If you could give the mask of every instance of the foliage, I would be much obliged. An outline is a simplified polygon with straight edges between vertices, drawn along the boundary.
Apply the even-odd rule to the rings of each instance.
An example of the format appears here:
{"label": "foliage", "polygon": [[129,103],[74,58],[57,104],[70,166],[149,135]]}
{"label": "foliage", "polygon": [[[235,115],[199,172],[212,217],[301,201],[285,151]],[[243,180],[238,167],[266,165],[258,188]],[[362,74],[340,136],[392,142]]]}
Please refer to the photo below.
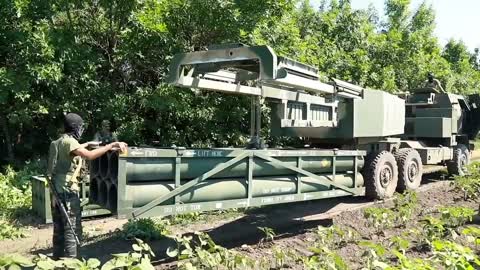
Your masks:
{"label": "foliage", "polygon": [[464,195],[464,200],[476,200],[480,198],[480,162],[474,162],[469,165],[467,169],[468,173],[464,176],[455,176],[454,180],[452,184],[455,189],[461,191]]}
{"label": "foliage", "polygon": [[473,242],[477,248],[480,244],[480,228],[470,226],[466,228],[465,227],[462,231],[462,234],[466,236],[468,241],[471,242]]}
{"label": "foliage", "polygon": [[201,212],[192,212],[190,213],[180,214],[174,215],[169,217],[169,222],[171,225],[182,224],[186,224],[197,221],[203,218]]}
{"label": "foliage", "polygon": [[434,241],[443,238],[446,232],[445,224],[442,220],[432,217],[427,217],[420,221],[423,224],[422,229],[422,231],[420,235],[418,235],[422,237],[418,240],[422,244],[426,244],[430,246],[431,246]]}
{"label": "foliage", "polygon": [[167,256],[179,259],[178,266],[179,269],[217,269],[221,267],[221,269],[253,269],[258,268],[258,262],[248,257],[227,249],[216,244],[213,241],[207,234],[196,232],[195,235],[195,239],[191,236],[180,236],[174,237],[177,244],[176,247],[169,247],[167,250]]}
{"label": "foliage", "polygon": [[447,241],[435,240],[433,243],[433,260],[438,262],[446,269],[474,269],[480,266],[480,261],[473,251],[466,247],[464,247],[453,242]]}
{"label": "foliage", "polygon": [[25,236],[16,219],[26,215],[31,208],[32,203],[31,176],[37,174],[40,170],[40,166],[38,162],[31,162],[33,163],[28,163],[20,170],[15,170],[10,166],[6,166],[3,173],[0,173],[0,240],[20,238]]}
{"label": "foliage", "polygon": [[316,243],[321,246],[325,246],[331,248],[341,248],[349,243],[353,243],[357,242],[360,237],[359,233],[353,229],[347,228],[342,228],[333,224],[331,227],[325,227],[319,226],[316,232],[317,239]]}
{"label": "foliage", "polygon": [[165,220],[148,218],[142,218],[134,220],[128,220],[128,222],[123,225],[121,233],[124,238],[130,240],[136,238],[141,239],[147,241],[153,240],[157,240],[163,237],[169,233],[168,228],[169,223]]}
{"label": "foliage", "polygon": [[384,255],[385,256],[387,252],[387,251],[385,247],[380,244],[374,243],[375,242],[364,241],[360,241],[359,245],[366,248],[364,252],[363,257],[366,261],[365,262],[365,268],[362,269],[384,269],[388,267],[388,265],[385,261]]}
{"label": "foliage", "polygon": [[438,269],[428,260],[420,259],[416,258],[414,259],[408,258],[405,254],[400,252],[396,250],[393,250],[392,253],[397,257],[398,261],[398,265],[394,267],[390,266],[385,269],[392,270],[433,270]]}
{"label": "foliage", "polygon": [[20,269],[23,267],[31,267],[34,265],[31,261],[24,257],[16,254],[7,254],[5,255],[1,255],[0,258],[0,269]]}
{"label": "foliage", "polygon": [[66,258],[56,261],[40,253],[33,261],[35,265],[35,269],[43,270],[66,269],[70,269],[93,270],[98,270],[101,263],[98,259],[94,259],[94,258],[86,260],[84,259]]}
{"label": "foliage", "polygon": [[259,230],[263,232],[264,236],[265,237],[261,240],[264,241],[273,241],[276,235],[276,234],[272,228],[266,227],[257,227]]}
{"label": "foliage", "polygon": [[98,129],[102,119],[110,119],[120,138],[133,145],[159,143],[163,146],[177,145],[194,146],[240,146],[246,144],[248,129],[249,99],[242,97],[234,97],[213,93],[198,93],[165,85],[170,60],[175,53],[203,49],[210,44],[227,43],[268,44],[281,54],[318,67],[324,77],[335,77],[371,88],[392,92],[405,91],[422,84],[428,71],[433,71],[448,91],[459,93],[468,93],[479,87],[478,52],[469,52],[462,42],[450,40],[443,49],[434,35],[435,13],[432,7],[425,3],[414,9],[410,8],[409,1],[385,0],[385,18],[381,21],[375,9],[359,10],[352,8],[350,1],[325,1],[318,10],[313,9],[309,1],[273,0],[196,0],[158,1],[148,0],[71,2],[2,0],[0,11],[0,44],[9,44],[0,46],[0,147],[8,161],[46,154],[49,142],[61,132],[63,112],[79,111],[88,124],[85,136],[90,137]]}
{"label": "foliage", "polygon": [[444,222],[446,226],[451,227],[456,227],[461,226],[472,220],[473,216],[476,212],[474,210],[469,208],[463,207],[449,206],[451,207],[444,207],[440,208],[441,216],[441,220]]}
{"label": "foliage", "polygon": [[394,202],[394,206],[396,218],[395,225],[405,225],[411,218],[414,213],[416,207],[418,203],[417,193],[413,191],[407,191],[403,194],[397,193]]}
{"label": "foliage", "polygon": [[13,222],[1,219],[0,220],[0,241],[2,240],[9,239],[13,239],[22,238],[26,236],[22,229],[16,224]]}
{"label": "foliage", "polygon": [[126,269],[151,270],[155,269],[151,263],[151,258],[155,256],[149,245],[145,243],[139,239],[135,239],[137,243],[132,245],[133,251],[128,253],[118,254],[113,254],[114,258],[106,262],[101,268],[101,270],[109,270],[121,268]]}
{"label": "foliage", "polygon": [[302,259],[305,269],[313,270],[314,269],[339,270],[344,270],[349,269],[347,265],[343,259],[339,255],[332,251],[327,247],[310,247],[310,251],[311,251],[315,254],[309,257],[305,257]]}
{"label": "foliage", "polygon": [[402,237],[398,236],[395,236],[391,238],[391,242],[390,247],[397,251],[401,252],[404,256],[407,251],[410,248],[411,244],[408,240]]}
{"label": "foliage", "polygon": [[394,226],[395,222],[395,212],[390,209],[386,208],[370,207],[369,208],[365,208],[363,212],[365,217],[369,223],[369,225],[375,228],[379,233],[388,228],[392,228]]}
{"label": "foliage", "polygon": [[136,243],[132,245],[133,251],[122,254],[114,254],[112,259],[108,261],[102,266],[100,261],[94,257],[87,260],[83,259],[65,258],[55,261],[45,255],[41,254],[36,257],[32,260],[16,254],[8,255],[0,255],[0,269],[20,269],[23,267],[34,268],[40,270],[69,269],[90,270],[110,270],[115,269],[138,270],[150,270],[155,269],[151,263],[151,258],[155,256],[150,247],[150,246],[139,239],[135,239]]}

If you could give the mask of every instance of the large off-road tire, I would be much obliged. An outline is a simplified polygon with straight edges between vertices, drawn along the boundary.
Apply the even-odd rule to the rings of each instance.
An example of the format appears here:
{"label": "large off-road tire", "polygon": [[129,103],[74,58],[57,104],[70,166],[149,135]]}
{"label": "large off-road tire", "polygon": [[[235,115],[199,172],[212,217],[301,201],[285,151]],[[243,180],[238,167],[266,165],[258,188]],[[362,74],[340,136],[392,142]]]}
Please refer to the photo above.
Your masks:
{"label": "large off-road tire", "polygon": [[395,192],[398,180],[398,170],[397,163],[393,154],[387,151],[383,151],[379,153],[371,153],[367,158],[363,173],[365,181],[366,194],[369,198],[376,199],[383,199],[391,197]]}
{"label": "large off-road tire", "polygon": [[423,172],[423,166],[421,158],[419,153],[415,149],[409,148],[400,149],[395,153],[395,157],[397,162],[398,168],[398,178],[397,191],[401,192],[407,190],[416,190],[420,186],[422,178]]}
{"label": "large off-road tire", "polygon": [[453,158],[451,161],[447,162],[447,166],[448,172],[451,175],[455,175],[464,176],[467,172],[467,165],[469,165],[470,161],[470,153],[468,149],[465,145],[462,144],[458,144],[453,150]]}

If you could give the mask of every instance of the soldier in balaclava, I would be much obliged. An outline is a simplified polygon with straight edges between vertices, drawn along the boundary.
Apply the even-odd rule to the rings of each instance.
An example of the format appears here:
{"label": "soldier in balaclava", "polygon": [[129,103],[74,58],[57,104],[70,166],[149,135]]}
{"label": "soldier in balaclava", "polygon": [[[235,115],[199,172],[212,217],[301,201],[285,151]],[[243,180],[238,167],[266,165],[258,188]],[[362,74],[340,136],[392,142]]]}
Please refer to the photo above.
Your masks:
{"label": "soldier in balaclava", "polygon": [[93,141],[101,142],[103,144],[107,144],[113,142],[117,142],[118,140],[116,135],[115,132],[111,132],[110,120],[103,120],[101,124],[101,130],[95,133]]}
{"label": "soldier in balaclava", "polygon": [[[52,197],[52,215],[54,231],[53,234],[53,258],[56,259],[63,257],[79,257],[79,250],[75,238],[74,230],[79,239],[81,239],[81,212],[78,181],[82,165],[83,159],[92,160],[101,156],[113,148],[117,148],[122,152],[126,151],[127,144],[120,142],[111,143],[93,150],[88,150],[89,143],[80,144],[79,142],[84,130],[84,124],[83,119],[77,114],[73,113],[69,113],[65,116],[64,123],[64,134],[58,139],[51,143],[49,154],[48,174],[51,178],[60,201],[64,206],[68,216],[64,215]],[[66,219],[70,219],[73,228],[71,230]]]}
{"label": "soldier in balaclava", "polygon": [[427,76],[427,80],[425,83],[424,87],[427,88],[432,88],[440,92],[441,93],[446,93],[446,92],[443,88],[440,81],[439,80],[435,78],[434,74],[431,72],[429,72]]}

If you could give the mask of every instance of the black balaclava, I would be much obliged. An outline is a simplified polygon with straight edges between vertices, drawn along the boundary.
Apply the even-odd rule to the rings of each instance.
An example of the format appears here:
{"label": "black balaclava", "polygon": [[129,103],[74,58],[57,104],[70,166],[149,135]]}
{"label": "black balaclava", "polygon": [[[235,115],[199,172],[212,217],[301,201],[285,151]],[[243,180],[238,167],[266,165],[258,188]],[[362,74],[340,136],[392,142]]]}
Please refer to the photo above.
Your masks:
{"label": "black balaclava", "polygon": [[72,136],[78,141],[81,137],[84,130],[83,124],[83,120],[78,114],[72,113],[68,113],[65,117],[64,121],[64,125],[65,133]]}
{"label": "black balaclava", "polygon": [[428,80],[431,84],[434,80],[434,74],[430,72],[429,72],[427,76],[428,78]]}

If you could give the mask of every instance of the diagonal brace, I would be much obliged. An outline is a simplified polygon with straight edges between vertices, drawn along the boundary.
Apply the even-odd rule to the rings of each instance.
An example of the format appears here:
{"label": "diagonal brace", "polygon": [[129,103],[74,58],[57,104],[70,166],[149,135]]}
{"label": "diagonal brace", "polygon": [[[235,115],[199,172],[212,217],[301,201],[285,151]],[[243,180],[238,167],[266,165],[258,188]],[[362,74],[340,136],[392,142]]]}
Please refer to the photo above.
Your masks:
{"label": "diagonal brace", "polygon": [[287,164],[269,156],[259,153],[255,153],[253,154],[259,158],[269,161],[277,165],[279,165],[286,168],[309,177],[313,178],[317,180],[322,184],[327,185],[325,186],[330,186],[330,185],[345,191],[356,195],[360,195],[353,189],[339,184],[332,181],[328,181],[319,177],[318,175],[314,174],[303,169],[298,168]]}
{"label": "diagonal brace", "polygon": [[134,218],[140,216],[154,207],[164,202],[169,199],[178,195],[192,187],[197,184],[228,168],[235,164],[241,160],[249,156],[249,151],[246,151],[236,157],[232,159],[227,162],[220,165],[207,172],[183,185],[175,189],[161,197],[155,199],[149,203],[132,212],[132,215]]}

